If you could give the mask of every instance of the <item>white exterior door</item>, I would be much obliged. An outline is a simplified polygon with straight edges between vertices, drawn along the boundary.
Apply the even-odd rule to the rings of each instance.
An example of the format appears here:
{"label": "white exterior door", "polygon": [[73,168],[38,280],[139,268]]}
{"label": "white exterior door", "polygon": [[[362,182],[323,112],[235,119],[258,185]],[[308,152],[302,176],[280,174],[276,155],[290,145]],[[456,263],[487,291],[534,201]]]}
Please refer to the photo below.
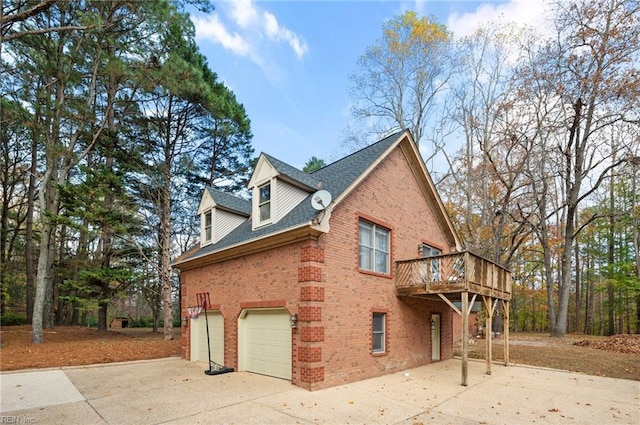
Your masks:
{"label": "white exterior door", "polygon": [[217,312],[208,312],[206,319],[203,311],[197,319],[190,319],[191,357],[191,361],[196,361],[208,363],[209,356],[207,346],[207,340],[206,323],[208,320],[209,330],[209,338],[211,350],[211,360],[221,365],[224,365],[224,321],[222,315]]}
{"label": "white exterior door", "polygon": [[280,309],[276,310],[249,310],[239,318],[239,369],[285,379],[291,379],[292,359],[292,338],[289,315],[285,310]]}
{"label": "white exterior door", "polygon": [[440,345],[441,325],[440,314],[431,314],[431,332],[432,354],[432,361],[440,361]]}

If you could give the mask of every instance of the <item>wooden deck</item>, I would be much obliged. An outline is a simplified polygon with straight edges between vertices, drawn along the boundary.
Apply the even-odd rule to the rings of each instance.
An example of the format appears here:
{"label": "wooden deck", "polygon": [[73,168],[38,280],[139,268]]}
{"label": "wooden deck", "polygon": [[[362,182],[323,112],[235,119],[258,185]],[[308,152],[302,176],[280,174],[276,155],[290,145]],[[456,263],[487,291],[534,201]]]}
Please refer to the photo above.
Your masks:
{"label": "wooden deck", "polygon": [[[505,268],[470,252],[461,252],[396,262],[395,284],[397,296],[404,296],[424,298],[438,298],[445,302],[458,314],[462,317],[462,385],[466,387],[468,380],[468,346],[469,342],[468,323],[470,311],[477,297],[481,300],[484,307],[485,317],[485,329],[492,329],[492,319],[498,303],[502,305],[504,340],[504,364],[509,365],[509,304],[511,296],[511,281],[510,272]],[[492,351],[492,343],[491,332],[488,332],[485,341],[487,374],[491,375]]]}
{"label": "wooden deck", "polygon": [[396,294],[401,296],[427,297],[441,294],[451,299],[459,299],[463,292],[480,295],[502,300],[510,300],[511,294],[511,284],[510,271],[488,260],[469,252],[461,252],[459,253],[445,254],[431,257],[397,261],[395,278]]}

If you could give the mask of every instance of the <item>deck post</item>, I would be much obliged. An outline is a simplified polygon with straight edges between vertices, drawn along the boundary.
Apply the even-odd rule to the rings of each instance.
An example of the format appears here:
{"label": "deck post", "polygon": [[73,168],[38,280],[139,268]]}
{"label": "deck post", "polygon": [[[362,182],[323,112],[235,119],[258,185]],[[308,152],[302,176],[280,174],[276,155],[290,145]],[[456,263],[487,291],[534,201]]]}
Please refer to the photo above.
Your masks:
{"label": "deck post", "polygon": [[504,365],[507,366],[509,365],[509,300],[502,300],[502,304],[504,313],[504,322],[503,326],[504,342]]}
{"label": "deck post", "polygon": [[467,381],[468,375],[468,354],[469,334],[468,330],[469,308],[468,292],[464,291],[461,295],[462,307],[462,321],[461,319],[462,325],[462,380],[461,384],[464,386],[468,385]]}
{"label": "deck post", "polygon": [[486,314],[485,323],[485,346],[486,368],[486,374],[491,376],[492,348],[492,324],[493,306],[493,302],[492,298],[487,296],[483,296],[483,301],[485,309]]}

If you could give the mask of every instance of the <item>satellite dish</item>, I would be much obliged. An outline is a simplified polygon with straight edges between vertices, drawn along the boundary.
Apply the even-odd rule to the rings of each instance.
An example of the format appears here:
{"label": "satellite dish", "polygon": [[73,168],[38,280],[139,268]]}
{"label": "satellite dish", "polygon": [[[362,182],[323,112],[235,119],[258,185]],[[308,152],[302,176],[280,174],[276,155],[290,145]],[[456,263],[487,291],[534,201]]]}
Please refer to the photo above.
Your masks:
{"label": "satellite dish", "polygon": [[328,207],[332,200],[331,194],[326,190],[320,190],[314,193],[312,197],[311,202],[312,207],[316,210],[324,210]]}

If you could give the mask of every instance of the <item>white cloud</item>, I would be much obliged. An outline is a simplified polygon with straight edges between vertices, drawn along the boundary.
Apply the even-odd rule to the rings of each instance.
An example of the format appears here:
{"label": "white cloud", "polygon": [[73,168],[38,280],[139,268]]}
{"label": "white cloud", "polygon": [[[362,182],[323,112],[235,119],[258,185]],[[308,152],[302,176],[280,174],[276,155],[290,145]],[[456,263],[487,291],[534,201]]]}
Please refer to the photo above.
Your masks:
{"label": "white cloud", "polygon": [[231,33],[220,20],[217,15],[212,15],[205,17],[193,17],[192,20],[196,29],[196,33],[199,38],[208,39],[213,41],[221,45],[226,49],[231,51],[240,56],[245,56],[249,54],[251,48],[248,42],[238,33]]}
{"label": "white cloud", "polygon": [[257,21],[258,17],[258,13],[257,9],[253,5],[252,0],[236,0],[232,2],[231,13],[234,20],[239,26],[243,28],[247,28],[253,23]]}
{"label": "white cloud", "polygon": [[192,18],[196,29],[196,36],[201,39],[207,39],[219,44],[239,56],[247,56],[255,63],[266,71],[265,67],[273,69],[274,65],[268,65],[272,60],[269,56],[270,44],[285,43],[290,47],[299,60],[309,51],[306,42],[302,37],[279,23],[275,15],[270,12],[258,7],[252,0],[237,0],[232,2],[222,2],[213,14],[205,18],[199,17]]}
{"label": "white cloud", "polygon": [[276,17],[272,14],[268,12],[264,12],[264,23],[267,36],[276,41],[286,41],[300,59],[307,51],[307,47],[306,42],[292,31],[279,25]]}
{"label": "white cloud", "polygon": [[549,8],[546,2],[538,0],[513,0],[506,2],[489,2],[481,3],[474,12],[460,14],[455,12],[448,16],[447,26],[449,30],[453,32],[456,39],[470,35],[478,28],[480,24],[495,23],[503,23],[514,22],[518,24],[542,29],[549,26],[548,16]]}

